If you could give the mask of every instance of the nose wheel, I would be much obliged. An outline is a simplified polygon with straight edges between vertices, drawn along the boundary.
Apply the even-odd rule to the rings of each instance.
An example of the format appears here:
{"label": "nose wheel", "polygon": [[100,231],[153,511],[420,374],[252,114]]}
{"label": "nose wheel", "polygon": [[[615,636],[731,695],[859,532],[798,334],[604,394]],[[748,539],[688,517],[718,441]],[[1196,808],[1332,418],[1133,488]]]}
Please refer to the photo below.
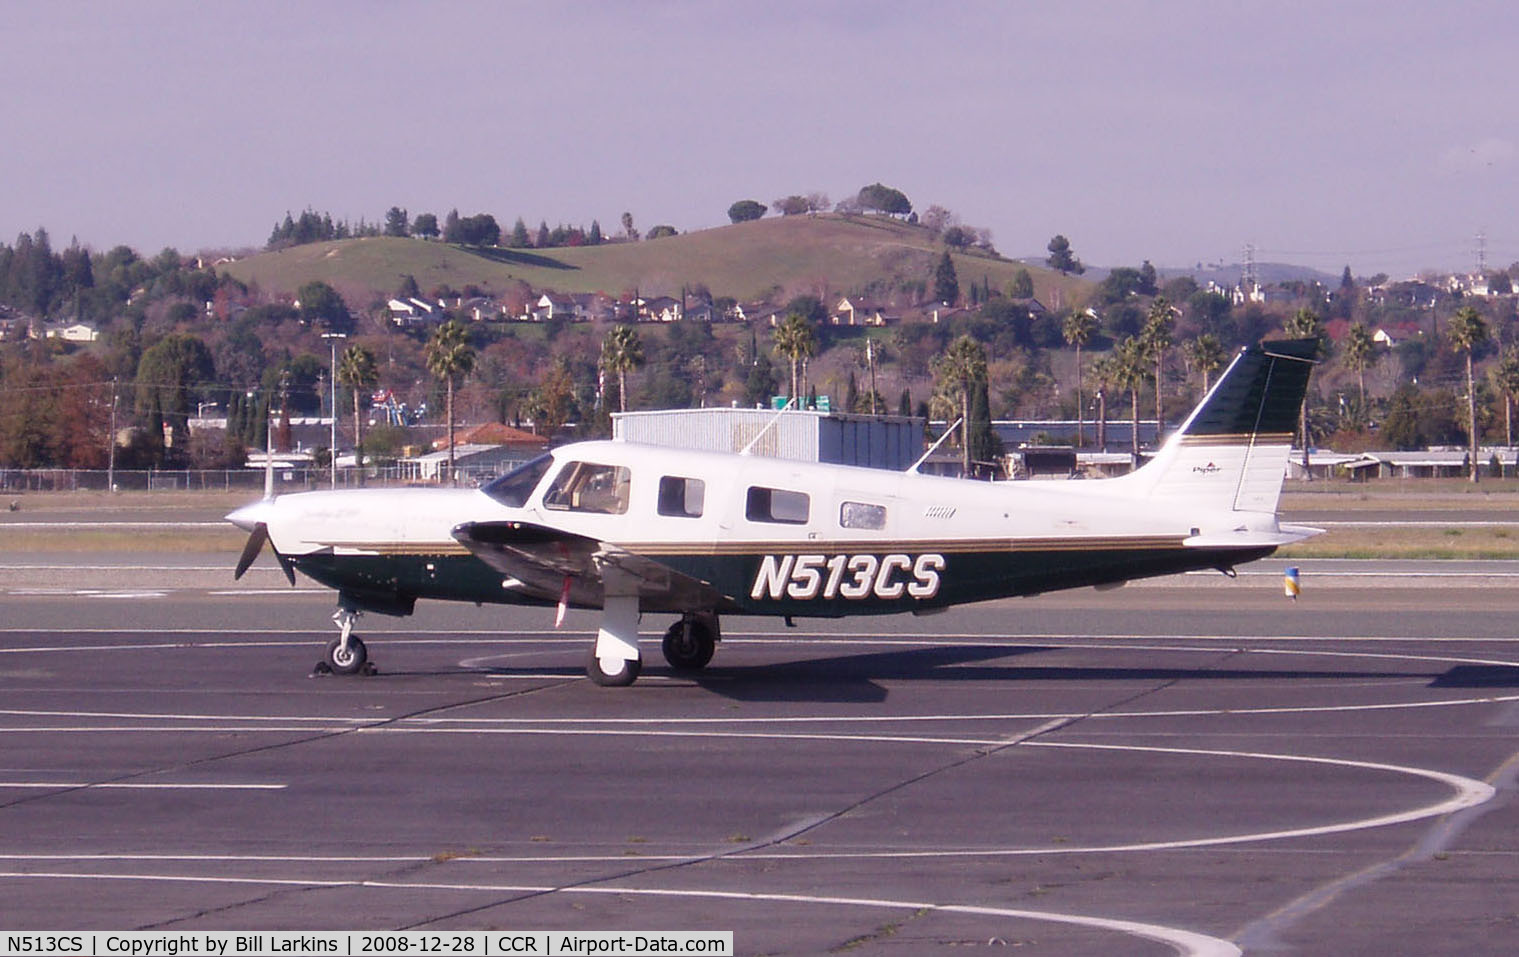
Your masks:
{"label": "nose wheel", "polygon": [[368,660],[367,648],[362,640],[351,632],[360,613],[356,610],[340,607],[333,617],[340,630],[340,636],[328,644],[325,657],[316,667],[315,673],[326,673],[342,675],[374,674],[375,670]]}

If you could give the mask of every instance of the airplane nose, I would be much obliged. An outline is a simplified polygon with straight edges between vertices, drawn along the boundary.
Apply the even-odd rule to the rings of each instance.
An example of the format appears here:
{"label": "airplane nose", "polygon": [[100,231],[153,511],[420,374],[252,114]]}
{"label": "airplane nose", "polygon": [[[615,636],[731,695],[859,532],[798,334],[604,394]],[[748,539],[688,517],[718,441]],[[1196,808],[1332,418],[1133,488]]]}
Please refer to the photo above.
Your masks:
{"label": "airplane nose", "polygon": [[241,507],[226,516],[225,519],[244,531],[251,532],[260,524],[267,524],[272,514],[274,503],[266,499],[252,504]]}

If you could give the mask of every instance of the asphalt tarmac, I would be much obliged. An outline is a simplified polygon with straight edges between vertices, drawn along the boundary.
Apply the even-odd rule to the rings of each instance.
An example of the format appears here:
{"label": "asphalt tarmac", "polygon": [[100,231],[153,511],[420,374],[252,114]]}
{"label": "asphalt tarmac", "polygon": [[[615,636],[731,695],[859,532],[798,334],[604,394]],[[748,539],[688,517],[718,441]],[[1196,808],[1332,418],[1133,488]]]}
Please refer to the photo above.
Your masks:
{"label": "asphalt tarmac", "polygon": [[1306,577],[1303,598],[1286,602],[1271,569],[1253,579],[1191,578],[1103,593],[1087,590],[969,607],[940,615],[797,623],[730,618],[715,662],[696,680],[665,669],[654,640],[668,622],[646,618],[646,672],[631,689],[596,688],[579,671],[596,616],[575,612],[556,633],[550,611],[423,604],[415,618],[361,621],[380,674],[366,678],[309,677],[330,629],[331,595],[252,575],[235,589],[168,572],[107,586],[87,570],[0,592],[0,929],[406,929],[733,930],[738,954],[911,954],[1016,948],[1030,954],[1498,954],[1519,950],[1519,812],[1512,800],[1519,769],[1519,591],[1493,577],[1384,579],[1367,588],[1353,575]]}

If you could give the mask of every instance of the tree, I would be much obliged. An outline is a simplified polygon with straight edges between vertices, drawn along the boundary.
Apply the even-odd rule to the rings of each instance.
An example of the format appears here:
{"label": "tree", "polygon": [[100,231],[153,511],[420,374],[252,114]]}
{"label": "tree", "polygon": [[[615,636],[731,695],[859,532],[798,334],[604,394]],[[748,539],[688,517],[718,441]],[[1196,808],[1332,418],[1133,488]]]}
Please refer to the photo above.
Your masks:
{"label": "tree", "polygon": [[406,211],[394,205],[386,212],[384,226],[384,236],[406,238],[409,234],[408,215]]}
{"label": "tree", "polygon": [[934,299],[947,305],[952,305],[959,300],[960,291],[956,271],[950,253],[946,249],[935,268],[933,293]]}
{"label": "tree", "polygon": [[934,370],[939,382],[940,391],[947,395],[957,397],[959,401],[962,433],[963,475],[971,476],[970,406],[977,385],[987,380],[987,356],[984,346],[969,335],[961,335],[934,361]]}
{"label": "tree", "polygon": [[628,325],[616,325],[602,341],[601,365],[604,370],[615,373],[618,381],[619,399],[619,411],[627,412],[626,373],[642,365],[645,359],[640,338],[635,327]]}
{"label": "tree", "polygon": [[144,352],[138,367],[136,405],[138,413],[144,417],[154,445],[163,440],[165,425],[169,430],[169,445],[178,450],[188,437],[188,418],[202,387],[214,379],[214,363],[210,351],[202,340],[192,335],[172,333]]}
{"label": "tree", "polygon": [[530,244],[530,240],[527,228],[523,219],[519,216],[515,222],[508,241],[509,248],[527,248]]}
{"label": "tree", "polygon": [[[1324,331],[1321,317],[1311,309],[1305,307],[1300,309],[1283,324],[1284,333],[1294,338],[1315,340],[1317,344],[1314,355],[1322,353]],[[1308,427],[1308,397],[1305,389],[1303,404],[1300,410],[1300,427],[1299,432],[1302,443],[1302,463],[1304,476],[1312,476],[1309,467],[1309,450],[1311,442]]]}
{"label": "tree", "polygon": [[808,198],[798,194],[794,194],[774,200],[772,208],[783,216],[797,215],[810,212]]}
{"label": "tree", "polygon": [[727,212],[731,222],[735,224],[756,220],[762,218],[768,209],[762,204],[754,200],[744,199],[736,202],[730,206]]}
{"label": "tree", "polygon": [[[361,395],[372,392],[378,381],[377,363],[374,354],[367,348],[357,343],[348,347],[341,355],[337,372],[337,381],[348,388],[352,394],[354,431],[355,467],[360,469],[361,483],[363,459],[361,409]],[[336,407],[334,403],[334,416]]]}
{"label": "tree", "polygon": [[1132,458],[1135,468],[1139,463],[1138,392],[1149,373],[1149,362],[1143,342],[1137,337],[1129,337],[1118,343],[1111,354],[1109,374],[1115,387],[1129,391],[1131,398],[1131,428]]}
{"label": "tree", "polygon": [[800,400],[799,381],[799,370],[802,362],[816,354],[817,340],[810,322],[800,313],[793,311],[776,327],[774,335],[774,347],[776,354],[790,361],[791,371],[790,398]]}
{"label": "tree", "polygon": [[1046,261],[1049,267],[1058,271],[1063,275],[1074,273],[1078,275],[1084,273],[1085,268],[1081,261],[1075,257],[1071,250],[1070,242],[1065,236],[1057,234],[1047,243],[1047,249],[1050,254]]}
{"label": "tree", "polygon": [[1062,322],[1062,333],[1066,342],[1075,348],[1077,435],[1076,445],[1079,449],[1084,445],[1083,426],[1082,359],[1082,349],[1090,342],[1100,325],[1097,315],[1090,309],[1073,310]]}
{"label": "tree", "polygon": [[436,239],[440,234],[439,224],[436,215],[432,213],[424,213],[416,215],[411,228],[412,235],[427,239]]}
{"label": "tree", "polygon": [[1481,464],[1478,459],[1479,439],[1474,382],[1474,352],[1489,340],[1489,332],[1486,321],[1473,306],[1464,306],[1457,310],[1448,325],[1448,336],[1454,348],[1466,352],[1465,362],[1467,393],[1467,421],[1469,444],[1470,482],[1479,483]]}
{"label": "tree", "polygon": [[667,224],[660,224],[651,228],[647,234],[646,238],[650,240],[669,237],[678,235],[678,231],[672,226]]}
{"label": "tree", "polygon": [[1512,347],[1505,350],[1489,373],[1494,386],[1505,398],[1505,430],[1506,444],[1510,447],[1514,446],[1513,431],[1513,410],[1514,398],[1519,395],[1519,349]]}
{"label": "tree", "polygon": [[1210,390],[1211,375],[1222,367],[1227,357],[1222,342],[1213,333],[1202,333],[1183,345],[1184,358],[1189,368],[1198,372],[1202,378],[1202,390],[1205,395]]}
{"label": "tree", "polygon": [[1034,298],[1035,290],[1031,274],[1026,268],[1020,268],[1015,274],[1009,285],[1008,292],[1009,298],[1018,299],[1025,299]]}
{"label": "tree", "polygon": [[1140,339],[1147,358],[1153,363],[1157,428],[1157,443],[1163,432],[1163,376],[1165,353],[1172,343],[1175,321],[1172,307],[1164,297],[1158,297],[1152,301]]}
{"label": "tree", "polygon": [[343,298],[333,287],[322,281],[311,281],[298,288],[297,295],[301,319],[314,326],[319,325],[331,331],[346,332],[352,327],[352,317]]}
{"label": "tree", "polygon": [[861,188],[856,198],[857,205],[866,210],[874,210],[890,215],[905,217],[912,212],[912,204],[902,192],[878,182]]}
{"label": "tree", "polygon": [[637,241],[639,238],[639,233],[634,224],[634,219],[631,212],[624,212],[621,217],[621,223],[626,238],[631,241]]}
{"label": "tree", "polygon": [[1364,377],[1366,370],[1376,362],[1378,355],[1372,335],[1363,322],[1356,322],[1348,330],[1342,347],[1345,364],[1357,374],[1359,401],[1358,414],[1364,418],[1366,411],[1366,398]]}
{"label": "tree", "polygon": [[446,408],[449,482],[456,485],[455,464],[455,430],[454,397],[457,383],[474,368],[475,351],[469,340],[467,329],[455,319],[440,325],[426,345],[425,360],[429,373],[437,380],[444,384],[446,392]]}

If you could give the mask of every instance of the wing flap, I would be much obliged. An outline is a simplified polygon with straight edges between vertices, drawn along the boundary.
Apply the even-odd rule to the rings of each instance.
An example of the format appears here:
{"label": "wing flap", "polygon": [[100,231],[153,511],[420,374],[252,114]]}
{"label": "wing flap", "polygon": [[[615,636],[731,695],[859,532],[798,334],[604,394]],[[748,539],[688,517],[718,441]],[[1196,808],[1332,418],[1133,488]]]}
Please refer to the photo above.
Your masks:
{"label": "wing flap", "polygon": [[531,593],[550,601],[560,601],[568,581],[570,603],[582,607],[599,607],[605,599],[604,581],[607,569],[614,567],[636,581],[640,598],[648,609],[712,609],[726,604],[723,596],[708,584],[678,572],[664,564],[591,537],[528,522],[500,521],[463,523],[452,530],[452,537],[487,565],[518,582]]}

